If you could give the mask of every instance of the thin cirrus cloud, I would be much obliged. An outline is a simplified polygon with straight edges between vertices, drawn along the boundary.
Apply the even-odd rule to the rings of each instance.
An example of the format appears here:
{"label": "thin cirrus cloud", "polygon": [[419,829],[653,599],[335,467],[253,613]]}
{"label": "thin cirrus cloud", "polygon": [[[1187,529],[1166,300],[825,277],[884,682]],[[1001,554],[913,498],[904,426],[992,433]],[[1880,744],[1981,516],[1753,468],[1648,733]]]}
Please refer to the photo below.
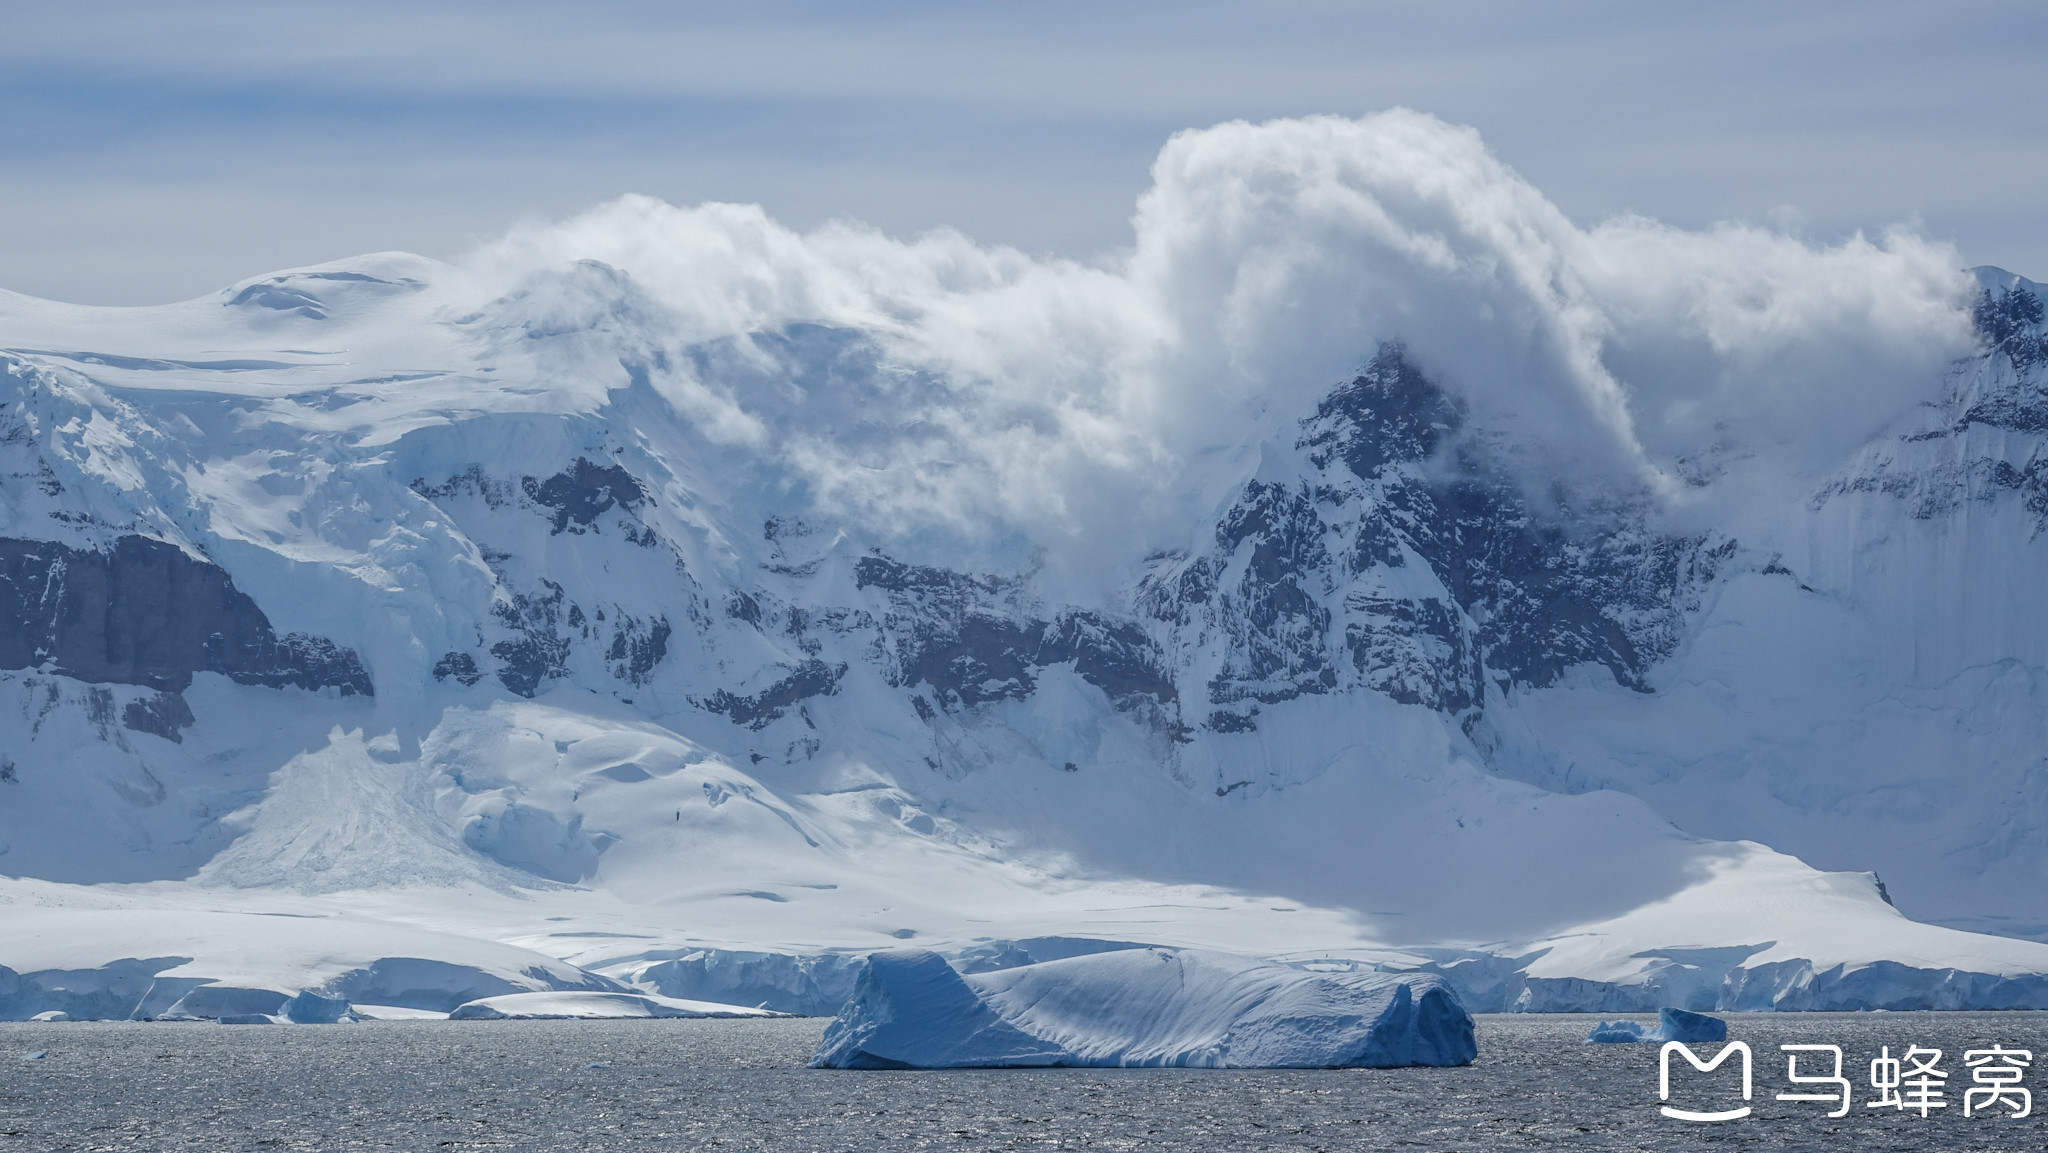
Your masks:
{"label": "thin cirrus cloud", "polygon": [[0,287],[105,304],[183,298],[267,269],[394,247],[453,256],[529,214],[561,216],[632,191],[674,202],[753,201],[800,228],[847,216],[902,236],[949,224],[985,241],[1085,259],[1132,245],[1129,211],[1160,143],[1177,130],[1226,121],[1411,106],[1480,128],[1499,153],[1584,226],[1628,210],[1695,229],[1723,219],[1777,220],[1829,241],[1905,219],[1958,244],[1966,259],[2039,272],[2048,262],[2048,235],[2033,189],[2048,181],[2043,102],[2018,99],[2045,40],[2048,17],[2033,3],[1650,6],[1585,0],[1560,5],[1375,3],[1028,5],[753,3],[150,4],[115,0],[0,12],[11,61],[1,80]]}

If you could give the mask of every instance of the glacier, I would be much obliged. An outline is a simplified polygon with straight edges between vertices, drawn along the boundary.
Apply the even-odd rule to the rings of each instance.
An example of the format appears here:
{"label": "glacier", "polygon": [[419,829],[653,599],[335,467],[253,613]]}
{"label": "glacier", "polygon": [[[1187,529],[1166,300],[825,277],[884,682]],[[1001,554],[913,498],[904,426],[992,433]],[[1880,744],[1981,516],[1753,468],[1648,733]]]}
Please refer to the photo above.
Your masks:
{"label": "glacier", "polygon": [[[801,236],[736,205],[683,210],[633,198],[550,230],[521,232],[457,265],[391,252],[265,275],[180,304],[114,310],[0,296],[0,1017],[230,1017],[316,996],[379,1013],[445,1014],[482,999],[548,994],[666,997],[829,1016],[850,999],[869,953],[921,947],[978,976],[1141,945],[1254,954],[1305,972],[1437,978],[1475,1012],[2048,1007],[2042,628],[2048,379],[2038,284],[1993,268],[1963,274],[1903,242],[1822,251],[1732,232],[1762,276],[1804,260],[1823,289],[1698,278],[1713,291],[1847,311],[1694,331],[1647,328],[1667,313],[1727,318],[1586,255],[1664,246],[1678,284],[1716,235],[1573,227],[1466,135],[1410,113],[1372,119],[1227,126],[1170,143],[1121,266],[1043,261],[943,234],[903,243],[841,225]],[[1770,406],[1703,417],[1742,373],[1833,372],[1803,343],[1880,329],[1856,393],[1780,472]],[[1638,381],[1726,362],[1677,408]],[[1711,433],[1668,451],[1691,411]]]}
{"label": "glacier", "polygon": [[813,1068],[1118,1067],[1297,1068],[1445,1066],[1470,1064],[1476,1054],[1472,1019],[1439,978],[1366,973],[1321,974],[1214,952],[1141,948],[1116,950],[962,976],[943,958],[926,950],[893,950],[871,956],[854,995],[828,1027]]}

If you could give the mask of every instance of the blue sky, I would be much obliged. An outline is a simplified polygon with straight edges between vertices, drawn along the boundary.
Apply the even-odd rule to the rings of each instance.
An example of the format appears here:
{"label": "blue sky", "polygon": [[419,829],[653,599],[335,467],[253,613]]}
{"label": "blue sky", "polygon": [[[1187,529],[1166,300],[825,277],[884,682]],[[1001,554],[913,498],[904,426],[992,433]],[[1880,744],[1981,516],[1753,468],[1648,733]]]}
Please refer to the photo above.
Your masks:
{"label": "blue sky", "polygon": [[1493,149],[1583,225],[1628,210],[1691,228],[1726,219],[1776,223],[1824,240],[1905,220],[1958,245],[1965,259],[2048,277],[2048,110],[2039,77],[2048,52],[2048,7],[2037,0],[1960,3],[1320,3],[543,3],[25,2],[0,7],[0,288],[98,304],[186,298],[263,271],[388,248],[454,257],[527,215],[560,216],[630,191],[674,201],[756,201],[793,226],[849,215],[902,235],[949,224],[981,240],[1086,259],[1121,246],[1153,156],[1172,131],[1229,120],[1408,106],[1478,128]]}

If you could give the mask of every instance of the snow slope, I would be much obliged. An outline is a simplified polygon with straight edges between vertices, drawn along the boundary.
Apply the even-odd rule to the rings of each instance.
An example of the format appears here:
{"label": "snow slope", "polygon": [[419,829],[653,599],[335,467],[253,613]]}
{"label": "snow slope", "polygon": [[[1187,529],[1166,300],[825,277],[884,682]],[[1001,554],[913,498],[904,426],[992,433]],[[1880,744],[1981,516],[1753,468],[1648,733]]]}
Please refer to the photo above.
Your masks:
{"label": "snow slope", "polygon": [[[1439,971],[1474,1010],[2048,1005],[2041,773],[2040,456],[2048,421],[2037,286],[1991,269],[1963,284],[1903,241],[1813,253],[1747,234],[1578,233],[1463,135],[1408,113],[1370,121],[1228,126],[1170,144],[1125,267],[1043,263],[942,235],[903,245],[852,229],[799,237],[732,205],[681,212],[634,199],[547,234],[519,234],[460,267],[389,253],[265,276],[173,306],[101,310],[0,295],[0,1014],[157,1015],[201,980],[251,1003],[315,988],[373,1005],[442,1012],[479,997],[582,988],[830,1013],[851,990],[857,956],[908,942],[990,971],[1124,941],[1256,953],[1302,965]],[[1742,315],[1761,336],[1684,333],[1672,378],[1726,361],[1728,378],[1688,384],[1704,412],[1763,351],[1835,388],[1813,347],[1864,347],[1849,448],[1806,461],[1845,433],[1795,437],[1800,473],[1725,413],[1714,443],[1663,456],[1682,419],[1642,379],[1657,315],[1718,318],[1719,298],[1672,310],[1704,246],[1723,242],[1808,282],[1763,286],[1822,316]],[[1256,220],[1210,197],[1207,149],[1236,140],[1275,182]],[[1332,180],[1452,246],[1444,251],[1325,220]],[[1415,207],[1384,184],[1399,163],[1514,193]],[[1562,289],[1506,257],[1544,236]],[[1382,166],[1323,172],[1331,132]],[[1667,280],[1628,279],[1616,256],[1649,248]],[[1861,427],[1900,373],[1921,393]],[[1294,265],[1304,235],[1353,263]],[[1480,227],[1504,203],[1527,229]],[[1619,435],[1618,411],[1666,412]]]}

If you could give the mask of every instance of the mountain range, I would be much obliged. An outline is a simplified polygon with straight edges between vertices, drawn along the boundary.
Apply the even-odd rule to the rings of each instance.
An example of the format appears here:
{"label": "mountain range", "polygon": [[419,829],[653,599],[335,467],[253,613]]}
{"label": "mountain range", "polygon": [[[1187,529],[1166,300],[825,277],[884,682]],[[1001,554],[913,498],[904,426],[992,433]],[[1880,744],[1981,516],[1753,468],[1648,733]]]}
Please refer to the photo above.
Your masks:
{"label": "mountain range", "polygon": [[1991,267],[1968,274],[1968,345],[1898,410],[1853,415],[1878,429],[1798,480],[1753,485],[1755,444],[1711,437],[1656,472],[1564,467],[1548,424],[1506,422],[1464,366],[1392,325],[1359,326],[1347,371],[1274,389],[1203,449],[1128,462],[1179,496],[1066,532],[1003,510],[1096,484],[1006,433],[1078,418],[1014,403],[984,438],[1009,461],[994,487],[953,423],[993,419],[957,399],[973,371],[909,340],[899,319],[816,305],[806,318],[722,323],[614,263],[558,261],[501,282],[423,258],[389,253],[265,276],[174,306],[102,310],[0,294],[0,995],[0,1015],[186,1016],[304,988],[428,1012],[516,988],[625,988],[829,1013],[865,952],[913,940],[974,971],[1142,942],[1229,949],[1304,965],[1439,971],[1475,1010],[2048,1007],[2048,617],[2048,344],[2040,285]]}

